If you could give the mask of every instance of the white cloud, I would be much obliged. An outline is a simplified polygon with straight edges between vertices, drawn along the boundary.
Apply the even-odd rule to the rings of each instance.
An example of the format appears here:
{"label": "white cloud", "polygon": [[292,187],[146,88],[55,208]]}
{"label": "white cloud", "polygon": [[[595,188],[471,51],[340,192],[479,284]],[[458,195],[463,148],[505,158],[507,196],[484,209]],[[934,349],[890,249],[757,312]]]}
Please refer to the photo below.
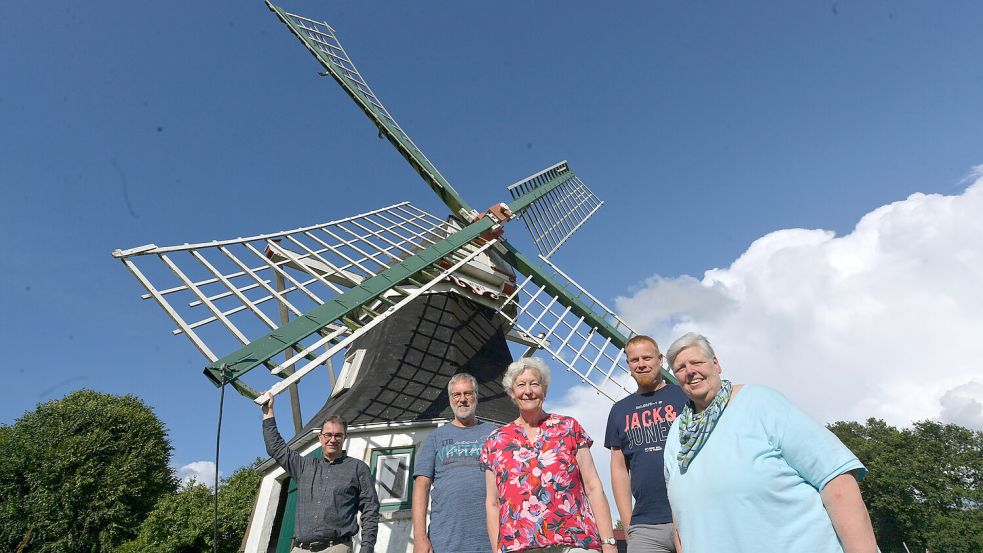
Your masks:
{"label": "white cloud", "polygon": [[[175,469],[175,474],[183,485],[193,479],[199,483],[204,485],[210,488],[214,486],[215,478],[215,463],[210,461],[195,461]],[[220,471],[219,478],[223,476]]]}
{"label": "white cloud", "polygon": [[[653,335],[665,350],[673,339],[690,330],[705,334],[714,345],[726,377],[736,382],[767,384],[778,389],[818,421],[861,420],[874,416],[900,427],[918,420],[935,419],[983,430],[983,294],[983,168],[975,168],[966,191],[959,195],[917,194],[867,213],[849,234],[839,237],[826,230],[784,229],[759,238],[730,267],[707,270],[702,278],[651,276],[627,296],[615,299],[616,310],[640,332]],[[550,408],[578,419],[596,441],[592,452],[609,494],[609,455],[602,446],[605,421],[611,402],[582,387],[573,387],[562,397],[554,397]]]}
{"label": "white cloud", "polygon": [[983,180],[977,171],[974,182],[959,196],[913,194],[908,198],[874,210],[862,218],[851,233],[841,237],[824,230],[786,229],[759,238],[728,268],[707,270],[701,280],[688,276],[670,278],[654,275],[638,290],[615,301],[616,309],[640,331],[653,334],[665,348],[671,340],[692,329],[706,335],[713,343],[726,375],[737,382],[764,383],[777,387],[808,412],[821,421],[854,420],[877,417],[902,426],[925,418],[939,419],[945,413],[966,423],[979,424],[979,404],[955,391],[983,371]]}
{"label": "white cloud", "polygon": [[958,424],[965,427],[983,430],[983,383],[976,381],[971,381],[945,392],[940,400],[942,407],[941,416],[942,422]]}

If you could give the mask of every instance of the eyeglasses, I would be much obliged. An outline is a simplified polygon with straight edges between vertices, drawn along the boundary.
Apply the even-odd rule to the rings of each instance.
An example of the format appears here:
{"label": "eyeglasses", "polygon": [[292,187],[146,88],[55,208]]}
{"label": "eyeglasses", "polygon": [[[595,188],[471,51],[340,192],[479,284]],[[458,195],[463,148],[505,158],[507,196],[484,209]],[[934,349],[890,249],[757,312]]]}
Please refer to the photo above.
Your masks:
{"label": "eyeglasses", "polygon": [[468,391],[464,392],[455,392],[450,395],[452,399],[457,400],[462,399],[460,398],[474,399],[475,395],[475,391]]}
{"label": "eyeglasses", "polygon": [[338,440],[343,440],[347,434],[344,433],[320,433],[318,435],[326,440],[331,440],[332,438]]}

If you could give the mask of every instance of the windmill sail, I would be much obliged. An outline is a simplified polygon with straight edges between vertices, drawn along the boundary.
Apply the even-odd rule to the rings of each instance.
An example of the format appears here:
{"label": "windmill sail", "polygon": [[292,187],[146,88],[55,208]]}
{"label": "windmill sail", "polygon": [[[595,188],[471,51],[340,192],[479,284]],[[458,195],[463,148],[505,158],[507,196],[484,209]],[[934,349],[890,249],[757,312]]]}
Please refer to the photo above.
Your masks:
{"label": "windmill sail", "polygon": [[[344,349],[348,344],[401,306],[424,293],[491,248],[495,242],[480,239],[494,224],[487,218],[460,231],[439,218],[405,202],[357,216],[295,230],[238,239],[168,247],[146,246],[113,252],[149,291],[143,298],[156,300],[177,326],[172,333],[186,335],[210,362],[204,373],[217,385],[228,379],[242,394],[255,399],[258,392],[239,378],[261,364],[283,380],[273,386],[277,393]],[[286,352],[286,360],[276,361],[273,356]]]}
{"label": "windmill sail", "polygon": [[[540,256],[540,263],[535,263],[504,239],[500,241],[507,251],[505,258],[517,271],[527,277],[509,299],[509,306],[515,310],[515,315],[506,314],[513,326],[513,331],[533,341],[536,349],[543,349],[604,396],[615,401],[635,388],[622,361],[624,346],[636,332],[612,311],[549,261],[545,255]],[[525,180],[525,192],[510,204],[510,209],[520,216],[537,209],[539,202],[549,202],[551,196],[577,177],[563,162]],[[676,381],[672,374],[663,367],[663,376],[672,382]],[[579,224],[568,229],[563,241],[579,228]],[[563,244],[560,240],[549,252]]]}
{"label": "windmill sail", "polygon": [[[610,400],[615,401],[633,392],[636,388],[624,360],[624,347],[628,339],[636,334],[630,325],[545,258],[539,257],[545,268],[530,269],[528,260],[520,264],[528,275],[508,301],[516,305],[516,314],[508,318],[514,329],[527,335],[537,342],[534,348],[546,351],[566,368]],[[676,378],[663,368],[663,376],[674,383]]]}
{"label": "windmill sail", "polygon": [[266,0],[266,4],[315,57],[326,70],[328,75],[332,76],[375,124],[381,135],[385,135],[388,139],[457,217],[467,220],[471,218],[473,210],[398,124],[363,78],[341,44],[333,28],[325,22],[320,22],[284,11]]}
{"label": "windmill sail", "polygon": [[[548,269],[526,257],[502,237],[495,238],[505,250],[505,260],[528,279],[504,306],[503,316],[510,320],[513,336],[538,349],[544,349],[608,398],[615,399],[634,387],[624,378],[628,372],[619,363],[624,345],[634,332],[610,311],[547,261],[603,204],[563,161],[512,185],[508,189],[513,199],[509,206],[512,212],[523,219]],[[344,49],[331,25],[284,11],[267,1],[267,5],[341,86],[456,215],[467,221],[476,214],[402,129],[370,88]]]}
{"label": "windmill sail", "polygon": [[563,161],[507,187],[513,199],[517,199],[527,194],[535,193],[555,181],[562,181],[556,186],[552,187],[521,211],[520,215],[536,246],[543,258],[548,258],[560,248],[604,203],[587,187],[585,183],[570,170],[567,161]]}

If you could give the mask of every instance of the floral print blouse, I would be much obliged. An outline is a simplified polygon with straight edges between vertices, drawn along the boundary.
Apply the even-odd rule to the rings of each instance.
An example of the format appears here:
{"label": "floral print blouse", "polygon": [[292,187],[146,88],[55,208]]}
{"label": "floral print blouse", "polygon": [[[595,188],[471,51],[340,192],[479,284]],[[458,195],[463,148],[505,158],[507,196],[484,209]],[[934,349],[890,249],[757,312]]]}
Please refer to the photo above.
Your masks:
{"label": "floral print blouse", "polygon": [[556,546],[601,550],[599,533],[585,493],[576,457],[578,448],[591,446],[593,442],[575,419],[550,413],[540,425],[536,441],[531,445],[523,429],[513,421],[490,434],[482,449],[480,459],[482,470],[492,470],[496,477],[500,506],[499,550],[504,553]]}

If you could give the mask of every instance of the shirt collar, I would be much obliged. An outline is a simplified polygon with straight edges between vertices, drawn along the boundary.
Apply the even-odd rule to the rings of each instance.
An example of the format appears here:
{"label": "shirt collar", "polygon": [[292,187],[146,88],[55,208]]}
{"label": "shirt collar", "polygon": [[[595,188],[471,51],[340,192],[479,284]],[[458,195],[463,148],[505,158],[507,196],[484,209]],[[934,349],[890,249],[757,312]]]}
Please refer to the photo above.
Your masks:
{"label": "shirt collar", "polygon": [[322,457],[322,460],[330,464],[337,464],[343,461],[347,456],[347,452],[346,450],[342,450],[339,455],[334,461],[330,461],[326,458]]}

